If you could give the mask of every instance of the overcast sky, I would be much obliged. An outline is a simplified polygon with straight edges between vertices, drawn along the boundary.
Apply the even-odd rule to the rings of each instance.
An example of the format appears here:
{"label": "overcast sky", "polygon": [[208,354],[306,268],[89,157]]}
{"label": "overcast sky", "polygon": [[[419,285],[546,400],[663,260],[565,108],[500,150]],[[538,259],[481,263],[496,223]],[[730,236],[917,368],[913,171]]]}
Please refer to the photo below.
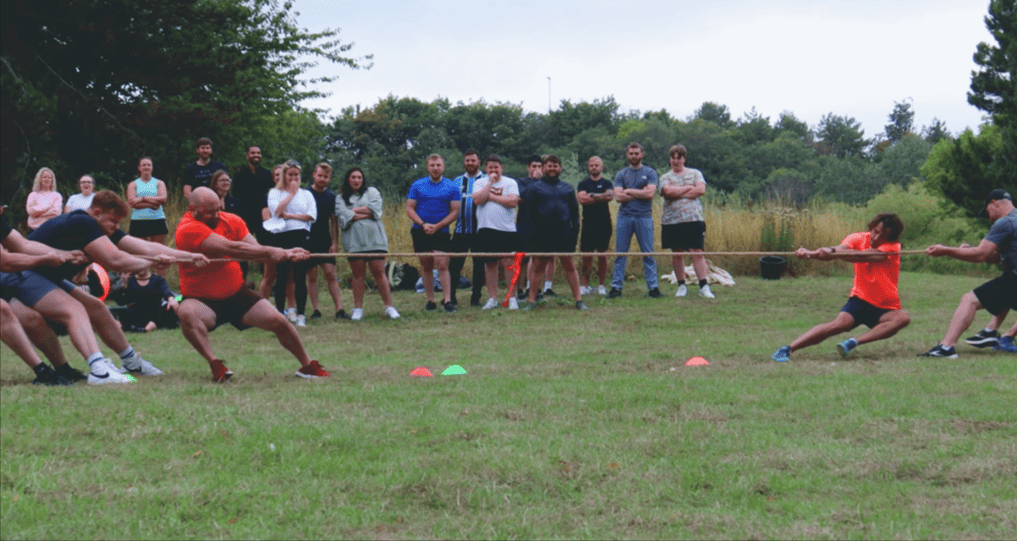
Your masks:
{"label": "overcast sky", "polygon": [[981,40],[995,44],[984,25],[988,0],[775,0],[762,2],[743,0],[686,1],[522,0],[498,3],[424,0],[382,2],[294,0],[300,26],[311,31],[340,27],[343,43],[355,42],[351,56],[374,55],[373,69],[354,71],[339,66],[320,66],[311,74],[332,73],[340,75],[327,99],[306,102],[306,106],[330,109],[333,116],[349,105],[371,106],[389,94],[429,101],[441,96],[455,102],[485,101],[519,103],[528,111],[548,112],[549,85],[552,109],[566,98],[574,103],[612,96],[624,110],[667,110],[674,117],[686,119],[706,100],[729,106],[734,120],[753,107],[773,122],[786,109],[814,127],[826,112],[856,118],[869,138],[881,132],[895,101],[912,100],[916,127],[921,128],[937,117],[954,133],[980,125],[982,113],[966,103],[975,48]]}

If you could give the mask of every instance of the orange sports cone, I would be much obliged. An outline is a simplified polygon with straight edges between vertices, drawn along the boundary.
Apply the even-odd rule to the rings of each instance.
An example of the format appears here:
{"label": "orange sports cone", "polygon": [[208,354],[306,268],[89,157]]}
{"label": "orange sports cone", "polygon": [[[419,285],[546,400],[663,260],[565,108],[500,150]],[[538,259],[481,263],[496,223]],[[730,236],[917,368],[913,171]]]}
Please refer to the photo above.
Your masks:
{"label": "orange sports cone", "polygon": [[685,366],[709,366],[709,362],[701,357],[691,357],[685,364]]}
{"label": "orange sports cone", "polygon": [[420,366],[411,371],[410,376],[413,377],[423,377],[430,378],[434,377],[432,373],[425,367]]}

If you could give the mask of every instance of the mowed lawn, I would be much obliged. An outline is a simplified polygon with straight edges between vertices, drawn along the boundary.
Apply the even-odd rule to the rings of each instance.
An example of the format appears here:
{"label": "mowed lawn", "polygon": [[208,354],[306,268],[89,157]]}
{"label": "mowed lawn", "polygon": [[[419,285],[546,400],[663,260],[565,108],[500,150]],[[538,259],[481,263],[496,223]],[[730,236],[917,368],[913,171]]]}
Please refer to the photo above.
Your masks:
{"label": "mowed lawn", "polygon": [[[211,335],[214,347],[235,373],[232,385],[213,385],[208,368],[176,330],[130,336],[135,347],[167,373],[129,386],[53,388],[32,387],[26,366],[4,347],[0,367],[0,538],[414,539],[419,538],[929,538],[992,539],[1017,537],[1017,356],[959,345],[956,361],[916,358],[940,339],[959,298],[985,278],[904,274],[900,291],[913,323],[895,338],[858,348],[848,360],[836,354],[836,339],[795,354],[789,364],[770,361],[771,353],[814,325],[833,318],[851,287],[850,275],[768,281],[744,277],[733,288],[717,287],[717,300],[672,298],[674,287],[664,282],[665,299],[647,299],[642,282],[630,282],[622,299],[590,298],[588,313],[552,301],[532,314],[464,308],[459,314],[422,314],[423,295],[397,294],[402,320],[386,320],[377,295],[368,295],[364,322],[323,320],[301,331],[309,350],[334,376],[310,382],[293,376],[298,364],[265,331],[222,328]],[[436,373],[433,379],[408,377],[417,365]],[[463,366],[467,375],[440,376],[451,364]],[[683,366],[694,355],[709,360],[708,367]],[[75,366],[85,367],[64,337],[64,347]],[[983,312],[965,337],[987,322]]]}

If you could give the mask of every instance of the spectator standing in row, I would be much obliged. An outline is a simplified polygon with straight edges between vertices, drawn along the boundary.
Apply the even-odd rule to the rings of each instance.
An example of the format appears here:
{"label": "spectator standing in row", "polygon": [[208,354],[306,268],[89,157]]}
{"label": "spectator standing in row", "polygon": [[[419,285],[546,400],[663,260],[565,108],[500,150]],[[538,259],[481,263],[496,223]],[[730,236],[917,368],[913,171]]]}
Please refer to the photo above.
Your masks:
{"label": "spectator standing in row", "polygon": [[[580,252],[604,252],[608,250],[612,233],[612,221],[608,203],[613,200],[613,182],[602,177],[603,167],[602,158],[594,156],[588,159],[589,177],[580,182],[577,188],[577,199],[582,208],[582,227],[580,245]],[[593,293],[590,281],[594,256],[584,255],[581,260],[581,294],[588,295]],[[607,256],[601,255],[597,257],[599,285],[598,294],[606,295]]]}
{"label": "spectator standing in row", "polygon": [[[318,219],[311,225],[310,244],[309,250],[312,254],[319,253],[337,253],[338,224],[336,214],[336,195],[328,189],[332,179],[332,169],[329,164],[322,162],[315,167],[309,191],[315,201]],[[330,295],[333,299],[336,319],[350,319],[349,315],[343,310],[341,293],[336,274],[336,264],[335,255],[325,257],[312,257],[308,262],[307,287],[313,311],[310,320],[318,319],[322,317],[319,307],[318,299],[317,268],[321,266]]]}
{"label": "spectator standing in row", "polygon": [[62,195],[56,189],[56,180],[54,172],[49,167],[43,167],[37,173],[34,178],[32,191],[28,196],[26,203],[26,209],[28,217],[27,224],[30,229],[34,231],[49,219],[53,218],[61,214],[63,207]]}
{"label": "spectator standing in row", "polygon": [[[233,176],[233,194],[237,200],[236,214],[242,218],[251,234],[255,236],[259,243],[264,245],[268,244],[263,226],[262,209],[266,206],[265,199],[267,194],[275,185],[272,172],[261,165],[262,159],[260,147],[252,145],[247,148],[245,156],[247,164],[237,170]],[[246,280],[246,269],[244,275]]]}
{"label": "spectator standing in row", "polygon": [[[464,173],[453,180],[460,190],[460,204],[454,232],[450,242],[450,252],[458,253],[476,252],[478,247],[477,240],[477,210],[473,200],[476,182],[485,175],[480,170],[479,152],[470,148],[464,155]],[[471,306],[479,306],[484,278],[483,263],[474,257],[470,301]],[[458,300],[456,295],[466,257],[454,257],[449,260],[449,269],[451,285],[451,302],[458,307]]]}
{"label": "spectator standing in row", "polygon": [[388,251],[388,242],[386,232],[382,221],[383,203],[381,195],[377,189],[367,186],[362,169],[355,167],[346,172],[341,189],[341,197],[336,199],[334,210],[342,236],[344,251],[361,255],[348,259],[352,274],[352,287],[354,302],[352,320],[359,321],[363,318],[363,303],[366,271],[369,266],[385,308],[385,314],[392,319],[398,319],[400,315],[393,306],[390,285],[385,272],[385,255]]}
{"label": "spectator standing in row", "polygon": [[678,285],[675,297],[685,297],[688,291],[685,281],[685,268],[683,252],[692,252],[693,265],[699,285],[700,297],[715,298],[707,282],[707,264],[703,251],[706,227],[702,203],[699,199],[706,191],[706,183],[700,170],[685,167],[687,151],[685,147],[679,144],[672,147],[669,151],[671,170],[660,178],[661,193],[664,199],[662,214],[662,247],[673,251],[672,261]]}
{"label": "spectator standing in row", "polygon": [[[641,144],[633,142],[626,148],[626,157],[630,165],[617,173],[614,183],[615,198],[620,204],[617,218],[615,239],[617,252],[623,253],[628,252],[632,236],[635,235],[640,249],[644,254],[652,252],[654,248],[654,226],[652,216],[652,201],[658,185],[658,176],[654,169],[643,164],[644,151]],[[657,265],[653,256],[643,255],[644,271],[648,294],[652,298],[658,298],[662,296],[658,288]],[[627,256],[619,256],[615,259],[612,286],[609,298],[621,297],[625,279]]]}
{"label": "spectator standing in row", "polygon": [[[516,252],[519,248],[519,238],[516,229],[516,209],[519,199],[518,185],[514,179],[502,176],[503,166],[500,157],[491,153],[485,160],[486,175],[477,179],[472,198],[477,207],[477,215],[478,231],[475,246],[486,252]],[[485,280],[489,297],[482,309],[489,310],[498,307],[498,277],[499,259],[495,257],[483,258],[485,271]],[[518,300],[513,293],[509,299],[509,309],[518,309]],[[506,269],[512,265],[512,256],[500,260]]]}
{"label": "spectator standing in row", "polygon": [[161,244],[165,244],[168,228],[163,206],[167,199],[167,190],[164,182],[152,176],[153,172],[153,163],[151,157],[143,156],[138,163],[139,178],[129,184],[127,190],[127,201],[132,209],[129,235]]}
{"label": "spectator standing in row", "polygon": [[434,299],[434,278],[433,271],[436,266],[443,295],[443,309],[447,312],[457,312],[456,306],[451,302],[451,291],[448,253],[450,241],[449,226],[459,214],[461,202],[460,187],[443,175],[446,167],[443,158],[437,154],[432,154],[427,159],[428,177],[419,179],[412,184],[408,194],[406,211],[413,224],[411,229],[414,251],[420,255],[421,271],[427,302],[424,308],[424,312],[433,312],[438,309]]}
{"label": "spectator standing in row", "polygon": [[79,179],[78,184],[80,192],[69,197],[64,208],[63,212],[68,213],[77,210],[85,210],[90,207],[95,191],[95,182],[92,176],[86,174]]}
{"label": "spectator standing in row", "polygon": [[210,180],[213,173],[218,170],[226,170],[226,166],[219,161],[211,160],[212,151],[212,142],[209,138],[202,137],[197,140],[195,148],[199,158],[194,163],[188,164],[185,171],[184,178],[183,194],[185,199],[189,197],[191,192],[198,187],[210,187]]}
{"label": "spectator standing in row", "polygon": [[[313,196],[301,187],[301,166],[293,160],[284,163],[282,182],[268,194],[268,209],[271,216],[284,222],[280,232],[275,234],[276,247],[288,250],[297,249],[306,250],[309,245],[311,224],[317,219],[317,208]],[[296,327],[306,327],[305,313],[307,297],[306,273],[309,266],[306,259],[297,260],[285,259],[277,263],[274,291],[275,304],[281,314],[285,309],[287,281],[292,273],[296,306]]]}

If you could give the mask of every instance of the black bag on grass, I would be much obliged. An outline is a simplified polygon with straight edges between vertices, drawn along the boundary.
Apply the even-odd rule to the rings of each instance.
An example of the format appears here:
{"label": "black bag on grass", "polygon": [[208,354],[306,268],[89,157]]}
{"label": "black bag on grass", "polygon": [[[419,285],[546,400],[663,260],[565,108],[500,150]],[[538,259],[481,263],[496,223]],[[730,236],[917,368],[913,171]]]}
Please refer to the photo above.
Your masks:
{"label": "black bag on grass", "polygon": [[387,277],[393,290],[412,290],[420,276],[419,271],[411,265],[401,263],[394,261],[387,261],[385,268]]}

